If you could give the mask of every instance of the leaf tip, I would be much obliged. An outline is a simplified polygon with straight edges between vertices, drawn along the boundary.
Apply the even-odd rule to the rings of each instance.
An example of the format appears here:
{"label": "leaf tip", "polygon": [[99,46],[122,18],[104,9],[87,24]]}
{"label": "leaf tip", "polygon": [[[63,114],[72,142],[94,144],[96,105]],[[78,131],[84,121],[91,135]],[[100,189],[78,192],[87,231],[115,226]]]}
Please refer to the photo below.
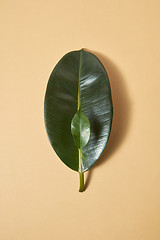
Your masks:
{"label": "leaf tip", "polygon": [[83,48],[80,50],[81,52],[85,51],[85,48]]}

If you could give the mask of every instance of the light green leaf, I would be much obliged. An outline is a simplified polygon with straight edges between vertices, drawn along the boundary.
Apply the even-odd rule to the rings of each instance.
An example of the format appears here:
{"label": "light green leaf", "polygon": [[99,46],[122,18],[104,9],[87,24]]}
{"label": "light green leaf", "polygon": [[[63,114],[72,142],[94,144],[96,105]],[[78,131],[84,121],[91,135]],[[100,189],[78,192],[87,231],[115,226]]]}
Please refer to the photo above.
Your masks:
{"label": "light green leaf", "polygon": [[90,124],[88,118],[79,110],[74,116],[71,123],[71,132],[73,136],[73,138],[77,147],[80,149],[85,146],[88,142],[90,137]]}

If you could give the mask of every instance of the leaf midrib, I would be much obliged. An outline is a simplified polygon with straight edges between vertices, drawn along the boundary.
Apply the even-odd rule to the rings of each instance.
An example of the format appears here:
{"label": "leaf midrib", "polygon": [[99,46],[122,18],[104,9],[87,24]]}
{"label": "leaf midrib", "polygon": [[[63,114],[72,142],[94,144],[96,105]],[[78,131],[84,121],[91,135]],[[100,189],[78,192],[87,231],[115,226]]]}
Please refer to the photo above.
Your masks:
{"label": "leaf midrib", "polygon": [[[81,50],[80,53],[80,57],[79,68],[78,83],[78,98],[77,111],[81,110],[80,109],[80,77],[81,67],[82,55],[82,51],[84,50]],[[82,172],[82,162],[81,149],[78,148],[79,162],[79,172]]]}
{"label": "leaf midrib", "polygon": [[80,76],[81,68],[82,54],[82,49],[80,52],[80,56],[79,69],[78,82],[78,98],[77,111],[81,110],[80,109]]}

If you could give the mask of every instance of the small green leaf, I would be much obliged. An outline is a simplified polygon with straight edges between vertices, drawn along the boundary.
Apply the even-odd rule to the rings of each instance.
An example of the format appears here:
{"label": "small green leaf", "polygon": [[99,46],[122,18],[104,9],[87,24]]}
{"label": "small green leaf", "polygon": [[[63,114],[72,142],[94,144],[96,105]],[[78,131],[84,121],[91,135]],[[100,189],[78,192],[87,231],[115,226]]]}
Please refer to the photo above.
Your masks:
{"label": "small green leaf", "polygon": [[80,149],[85,146],[88,142],[90,137],[90,123],[87,117],[83,112],[79,110],[74,116],[71,123],[71,132],[75,143],[78,148]]}

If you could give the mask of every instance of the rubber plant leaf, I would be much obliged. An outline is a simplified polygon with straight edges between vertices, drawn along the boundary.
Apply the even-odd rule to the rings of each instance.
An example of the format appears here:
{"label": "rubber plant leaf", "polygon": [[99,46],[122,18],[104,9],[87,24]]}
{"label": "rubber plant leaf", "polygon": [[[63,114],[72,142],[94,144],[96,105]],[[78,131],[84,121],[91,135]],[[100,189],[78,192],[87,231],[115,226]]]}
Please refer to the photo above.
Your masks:
{"label": "rubber plant leaf", "polygon": [[109,138],[112,124],[113,110],[110,84],[108,76],[106,71],[99,59],[93,54],[82,49],[83,50],[69,52],[57,63],[50,76],[46,91],[44,105],[44,114],[46,130],[51,144],[53,148],[61,160],[70,168],[78,172],[80,176],[80,192],[84,191],[84,172],[90,169],[99,158],[105,147]]}

